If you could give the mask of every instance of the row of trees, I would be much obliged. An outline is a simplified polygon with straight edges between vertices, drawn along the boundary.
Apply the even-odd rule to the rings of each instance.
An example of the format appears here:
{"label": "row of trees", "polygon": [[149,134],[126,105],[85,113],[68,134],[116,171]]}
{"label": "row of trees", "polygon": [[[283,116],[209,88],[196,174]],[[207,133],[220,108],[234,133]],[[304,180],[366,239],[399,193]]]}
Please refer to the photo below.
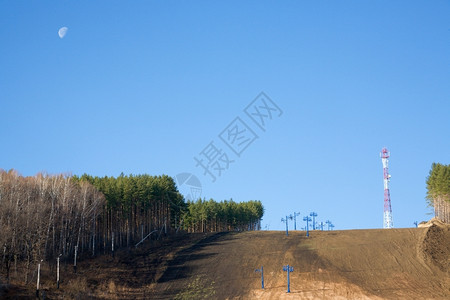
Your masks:
{"label": "row of trees", "polygon": [[88,182],[94,186],[105,195],[106,202],[106,206],[102,213],[104,240],[111,240],[111,233],[116,233],[115,240],[116,246],[130,246],[139,241],[148,233],[157,230],[164,230],[164,233],[169,233],[180,226],[181,218],[183,212],[186,208],[186,204],[183,197],[179,192],[173,179],[166,175],[159,176],[141,175],[132,175],[126,176],[122,174],[118,177],[95,177],[85,174],[80,177],[74,176],[73,179],[77,182]]}
{"label": "row of trees", "polygon": [[252,201],[237,203],[232,200],[217,202],[212,199],[208,201],[200,199],[196,201],[188,201],[188,208],[184,215],[184,228],[189,232],[207,232],[230,231],[260,230],[260,222],[264,213],[264,209],[262,203],[259,201]]}
{"label": "row of trees", "polygon": [[9,279],[11,267],[15,270],[22,267],[25,282],[29,281],[29,275],[36,262],[41,260],[52,261],[61,254],[63,259],[72,260],[76,250],[79,256],[92,255],[134,245],[144,237],[153,232],[150,238],[156,238],[162,234],[170,234],[182,228],[190,232],[206,232],[236,230],[253,230],[260,229],[260,221],[265,211],[260,201],[237,203],[231,200],[221,202],[200,200],[186,203],[183,197],[179,192],[173,179],[168,176],[132,175],[126,176],[122,174],[118,177],[94,177],[86,174],[81,176],[55,175],[40,174],[30,177],[22,177],[14,169],[7,172],[0,169],[0,248],[1,260],[0,271],[4,270]]}
{"label": "row of trees", "polygon": [[435,216],[446,223],[450,223],[450,165],[445,165],[438,163],[433,163],[428,177],[426,182],[427,186],[427,199],[429,204],[434,207],[435,212]]}

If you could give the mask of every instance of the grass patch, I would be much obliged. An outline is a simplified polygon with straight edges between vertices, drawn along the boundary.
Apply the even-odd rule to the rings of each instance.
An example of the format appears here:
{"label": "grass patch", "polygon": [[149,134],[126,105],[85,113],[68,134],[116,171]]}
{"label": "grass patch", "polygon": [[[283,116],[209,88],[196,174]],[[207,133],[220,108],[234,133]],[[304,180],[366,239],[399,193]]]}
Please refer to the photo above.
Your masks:
{"label": "grass patch", "polygon": [[192,282],[190,282],[184,290],[176,295],[174,299],[179,300],[209,299],[216,294],[214,287],[215,281],[208,282],[206,278],[203,276],[198,275]]}

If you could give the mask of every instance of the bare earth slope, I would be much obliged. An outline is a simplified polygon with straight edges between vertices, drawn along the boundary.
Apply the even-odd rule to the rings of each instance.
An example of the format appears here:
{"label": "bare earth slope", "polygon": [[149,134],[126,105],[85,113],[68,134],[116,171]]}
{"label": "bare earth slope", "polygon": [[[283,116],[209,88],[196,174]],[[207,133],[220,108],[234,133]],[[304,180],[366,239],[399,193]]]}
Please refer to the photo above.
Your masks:
{"label": "bare earth slope", "polygon": [[[450,297],[450,286],[448,269],[450,240],[448,228],[434,226],[427,229],[358,230],[344,231],[312,232],[309,238],[305,237],[303,232],[291,232],[288,237],[279,232],[250,232],[234,234],[227,234],[220,236],[212,243],[197,245],[194,252],[189,251],[176,258],[163,275],[153,292],[161,299],[174,297],[180,294],[180,288],[187,290],[196,288],[188,285],[197,277],[201,279],[198,285],[204,289],[204,294],[208,295],[211,285],[215,290],[214,298],[223,299],[352,299],[368,298],[373,299],[445,299]],[[291,294],[286,294],[287,284],[286,273],[282,271],[282,266],[287,264],[294,267],[294,271],[291,275]],[[253,270],[263,265],[265,273],[265,290],[261,289],[259,277]],[[202,290],[197,288],[200,294]]]}
{"label": "bare earth slope", "polygon": [[[427,228],[332,231],[314,231],[308,239],[303,231],[290,232],[288,237],[282,232],[266,231],[196,235],[184,235],[176,240],[168,241],[164,246],[148,245],[136,251],[119,254],[115,259],[105,257],[81,263],[78,274],[64,280],[60,292],[51,287],[47,292],[48,297],[53,299],[68,295],[69,287],[79,285],[82,277],[80,300],[86,298],[123,299],[450,299],[450,226],[437,224]],[[295,269],[291,276],[291,293],[286,293],[287,287],[286,273],[281,268],[288,264]],[[264,267],[265,290],[261,289],[260,274],[254,271],[260,266]],[[69,297],[77,297],[77,291],[72,291]]]}

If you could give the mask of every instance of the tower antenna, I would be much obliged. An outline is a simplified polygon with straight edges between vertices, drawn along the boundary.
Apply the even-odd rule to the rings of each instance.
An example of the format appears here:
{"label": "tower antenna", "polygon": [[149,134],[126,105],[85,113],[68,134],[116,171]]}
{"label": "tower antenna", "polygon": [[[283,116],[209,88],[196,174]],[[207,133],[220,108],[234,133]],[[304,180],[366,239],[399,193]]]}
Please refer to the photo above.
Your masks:
{"label": "tower antenna", "polygon": [[389,187],[389,183],[391,175],[389,174],[388,169],[388,159],[390,155],[390,152],[386,149],[388,148],[383,148],[380,154],[382,161],[383,166],[384,186],[384,205],[383,224],[383,228],[393,228],[393,221],[391,204]]}

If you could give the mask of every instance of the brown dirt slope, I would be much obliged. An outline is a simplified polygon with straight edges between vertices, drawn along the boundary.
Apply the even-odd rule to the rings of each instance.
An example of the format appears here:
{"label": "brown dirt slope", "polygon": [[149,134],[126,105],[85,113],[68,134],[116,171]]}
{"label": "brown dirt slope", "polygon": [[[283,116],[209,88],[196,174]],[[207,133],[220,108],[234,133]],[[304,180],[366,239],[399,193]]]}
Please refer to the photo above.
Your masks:
{"label": "brown dirt slope", "polygon": [[[129,253],[124,252],[115,258],[103,257],[81,263],[77,275],[67,275],[62,283],[60,291],[50,288],[47,292],[48,297],[53,299],[65,297],[84,299],[91,298],[116,299],[450,299],[449,259],[450,251],[450,229],[448,225],[433,224],[428,228],[332,231],[314,231],[308,239],[303,232],[290,232],[288,237],[282,232],[268,231],[198,235],[183,235],[162,245],[149,245]],[[281,268],[287,264],[294,266],[294,271],[291,275],[291,293],[286,293],[287,285],[286,274]],[[261,289],[260,274],[254,272],[259,266],[264,266],[265,290]]]}
{"label": "brown dirt slope", "polygon": [[[176,259],[171,263],[154,290],[157,299],[162,299],[195,294],[208,296],[211,292],[208,288],[213,287],[215,292],[214,297],[218,299],[348,299],[448,299],[450,295],[448,264],[450,238],[448,229],[433,226],[428,229],[356,230],[347,231],[313,232],[307,239],[302,232],[291,232],[288,238],[280,232],[250,232],[235,234],[227,234],[220,236],[212,243],[200,244],[191,252],[183,254],[184,259]],[[287,294],[286,273],[282,271],[282,266],[288,264],[294,267],[294,271],[291,275],[291,293]],[[260,265],[264,266],[265,276],[265,290],[260,289],[259,275],[253,272]],[[200,287],[192,286],[192,282],[198,279]]]}

